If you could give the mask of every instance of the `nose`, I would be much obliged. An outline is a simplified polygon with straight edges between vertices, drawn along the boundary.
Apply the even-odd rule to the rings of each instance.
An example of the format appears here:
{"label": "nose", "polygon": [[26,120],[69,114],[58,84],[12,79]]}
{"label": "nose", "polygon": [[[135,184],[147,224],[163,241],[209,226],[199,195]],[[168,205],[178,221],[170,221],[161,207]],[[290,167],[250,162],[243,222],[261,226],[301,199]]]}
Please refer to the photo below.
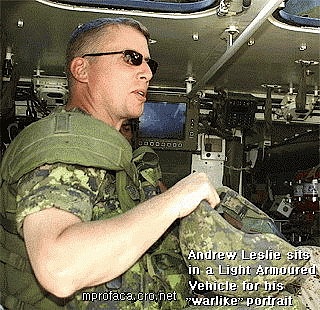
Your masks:
{"label": "nose", "polygon": [[140,70],[139,74],[139,78],[143,79],[147,79],[145,80],[150,81],[152,79],[153,75],[151,70],[147,62],[144,60],[140,66],[139,65]]}

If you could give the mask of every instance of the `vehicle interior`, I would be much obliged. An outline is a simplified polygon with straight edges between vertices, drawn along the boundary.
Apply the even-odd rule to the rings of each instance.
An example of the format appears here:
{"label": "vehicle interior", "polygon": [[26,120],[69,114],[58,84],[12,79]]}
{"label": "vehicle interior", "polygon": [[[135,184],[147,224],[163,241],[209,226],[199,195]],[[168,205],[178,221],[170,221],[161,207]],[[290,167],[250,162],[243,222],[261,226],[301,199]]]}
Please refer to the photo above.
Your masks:
{"label": "vehicle interior", "polygon": [[144,115],[135,121],[135,146],[146,145],[151,146],[159,156],[164,182],[168,188],[185,176],[196,171],[204,171],[209,175],[215,186],[227,186],[241,194],[273,218],[283,234],[294,245],[320,245],[320,214],[319,199],[320,187],[319,140],[320,110],[319,78],[320,44],[320,0],[301,1],[297,0],[157,0],[108,1],[104,0],[31,0],[25,1],[1,0],[1,76],[0,133],[1,157],[10,143],[24,127],[49,114],[53,109],[66,103],[68,96],[68,87],[64,68],[66,44],[72,31],[78,26],[94,18],[107,17],[130,17],[142,22],[151,32],[150,54],[160,65],[150,84]]}

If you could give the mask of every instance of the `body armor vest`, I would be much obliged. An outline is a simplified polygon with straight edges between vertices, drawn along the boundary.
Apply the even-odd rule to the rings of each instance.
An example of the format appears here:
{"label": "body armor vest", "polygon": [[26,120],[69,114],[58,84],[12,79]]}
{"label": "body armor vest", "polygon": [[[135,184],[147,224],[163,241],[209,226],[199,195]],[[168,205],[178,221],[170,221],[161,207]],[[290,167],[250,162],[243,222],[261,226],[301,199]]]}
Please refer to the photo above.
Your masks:
{"label": "body armor vest", "polygon": [[16,207],[15,196],[17,183],[23,175],[42,165],[59,162],[116,171],[116,187],[121,207],[123,211],[130,209],[143,199],[143,195],[135,166],[132,162],[132,150],[130,145],[120,133],[115,129],[98,120],[79,112],[69,112],[62,110],[53,113],[47,117],[36,122],[27,127],[16,137],[7,150],[1,164],[0,179],[0,272],[2,276],[0,281],[1,303],[10,309],[63,309],[61,302],[42,289],[35,278],[28,259],[24,243],[17,231],[15,221]]}

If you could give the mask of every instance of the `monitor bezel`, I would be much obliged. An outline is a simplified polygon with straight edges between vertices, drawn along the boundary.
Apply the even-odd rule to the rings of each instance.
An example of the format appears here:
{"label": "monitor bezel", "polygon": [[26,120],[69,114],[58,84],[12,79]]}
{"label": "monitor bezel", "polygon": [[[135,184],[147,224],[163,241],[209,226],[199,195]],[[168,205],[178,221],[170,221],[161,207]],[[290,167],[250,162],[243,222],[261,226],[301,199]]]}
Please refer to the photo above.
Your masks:
{"label": "monitor bezel", "polygon": [[186,117],[184,129],[184,137],[181,139],[155,138],[149,137],[141,137],[139,134],[139,129],[138,127],[137,140],[138,146],[149,146],[155,149],[169,150],[193,151],[197,150],[198,123],[199,115],[199,107],[197,99],[189,99],[186,95],[182,94],[151,93],[150,93],[149,92],[146,102],[155,102],[160,104],[169,103],[177,104],[180,103],[186,103]]}

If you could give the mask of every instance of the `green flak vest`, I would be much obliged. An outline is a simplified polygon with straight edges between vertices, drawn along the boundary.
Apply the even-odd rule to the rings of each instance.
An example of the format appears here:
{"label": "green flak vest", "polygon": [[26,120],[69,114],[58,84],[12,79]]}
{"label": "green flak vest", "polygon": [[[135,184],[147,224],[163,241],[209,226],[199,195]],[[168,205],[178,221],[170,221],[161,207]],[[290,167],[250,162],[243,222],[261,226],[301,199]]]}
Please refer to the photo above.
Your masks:
{"label": "green flak vest", "polygon": [[136,168],[132,161],[132,151],[131,147],[124,137],[115,129],[98,120],[79,112],[70,112],[60,109],[48,116],[32,124],[23,130],[10,145],[3,158],[0,170],[0,295],[0,304],[10,309],[17,309],[29,310],[38,308],[54,310],[63,308],[63,304],[59,305],[60,300],[55,300],[54,296],[46,292],[38,285],[31,268],[23,241],[16,231],[15,218],[16,210],[15,193],[18,180],[27,173],[42,165],[60,162],[116,171],[116,187],[121,207],[124,212],[133,207],[140,201],[144,199],[138,177]]}

